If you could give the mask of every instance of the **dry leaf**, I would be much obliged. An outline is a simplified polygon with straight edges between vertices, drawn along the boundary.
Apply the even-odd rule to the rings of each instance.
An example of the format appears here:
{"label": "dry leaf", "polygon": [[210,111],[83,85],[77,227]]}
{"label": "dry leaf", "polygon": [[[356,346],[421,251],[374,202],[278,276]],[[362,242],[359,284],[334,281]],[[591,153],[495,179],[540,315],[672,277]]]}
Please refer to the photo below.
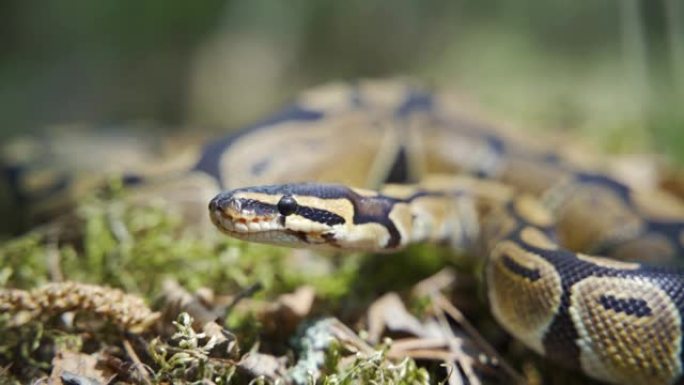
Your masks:
{"label": "dry leaf", "polygon": [[286,376],[287,370],[285,366],[286,360],[285,358],[279,358],[271,355],[254,352],[250,352],[245,354],[237,365],[241,369],[245,371],[254,377],[264,377],[271,380],[275,380],[280,379]]}
{"label": "dry leaf", "polygon": [[312,287],[306,286],[302,286],[292,293],[284,294],[278,297],[274,303],[267,304],[260,314],[259,317],[266,330],[275,331],[282,335],[288,335],[294,332],[301,321],[310,313],[315,297],[315,291]]}
{"label": "dry leaf", "polygon": [[97,355],[90,355],[65,351],[59,351],[52,360],[53,369],[47,383],[53,385],[81,384],[84,385],[107,384],[113,379],[116,374],[106,369],[104,365],[98,366],[98,359]]}
{"label": "dry leaf", "polygon": [[424,335],[424,326],[414,316],[407,311],[400,297],[395,293],[387,293],[372,304],[368,310],[368,340],[375,344],[379,342],[385,329],[395,332],[406,332],[418,336]]}

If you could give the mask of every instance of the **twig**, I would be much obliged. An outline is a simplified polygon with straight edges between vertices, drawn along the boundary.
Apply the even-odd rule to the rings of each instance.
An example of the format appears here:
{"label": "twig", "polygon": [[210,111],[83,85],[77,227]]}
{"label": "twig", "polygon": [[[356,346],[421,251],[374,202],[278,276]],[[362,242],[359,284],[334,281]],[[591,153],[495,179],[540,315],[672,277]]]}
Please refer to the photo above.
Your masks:
{"label": "twig", "polygon": [[477,330],[464,316],[455,306],[442,295],[437,293],[433,295],[432,300],[441,310],[455,320],[482,350],[488,355],[495,358],[497,360],[497,364],[513,379],[516,384],[525,384],[526,380],[501,357],[498,353],[484,338]]}
{"label": "twig", "polygon": [[135,370],[139,373],[144,383],[148,385],[151,385],[151,380],[148,373],[145,369],[145,366],[139,358],[128,339],[123,339],[123,345],[126,352],[133,362]]}
{"label": "twig", "polygon": [[262,284],[258,282],[248,287],[234,297],[230,304],[229,303],[225,309],[225,312],[228,313],[243,299],[248,298],[252,296],[263,288]]}

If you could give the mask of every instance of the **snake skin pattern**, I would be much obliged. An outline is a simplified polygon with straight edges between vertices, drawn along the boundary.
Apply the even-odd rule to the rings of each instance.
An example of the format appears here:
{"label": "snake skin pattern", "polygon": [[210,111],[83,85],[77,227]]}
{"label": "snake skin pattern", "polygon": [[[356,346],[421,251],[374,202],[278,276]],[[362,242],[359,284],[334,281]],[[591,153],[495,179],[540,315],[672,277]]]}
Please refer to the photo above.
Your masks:
{"label": "snake skin pattern", "polygon": [[[580,369],[590,377],[614,384],[673,384],[682,376],[682,312],[684,308],[684,274],[675,267],[655,267],[652,263],[676,265],[684,243],[684,209],[679,201],[659,191],[642,191],[565,154],[547,151],[545,146],[518,138],[476,119],[468,120],[445,95],[437,95],[401,83],[371,82],[352,85],[333,85],[306,92],[294,107],[268,121],[226,141],[209,145],[196,169],[218,175],[229,190],[218,195],[209,203],[212,222],[227,235],[250,241],[298,247],[389,252],[417,242],[445,242],[486,259],[486,283],[491,311],[505,329],[533,350],[562,365]],[[377,191],[353,188],[348,185],[377,187]],[[383,185],[383,181],[407,183]],[[313,180],[317,183],[286,183]]]}
{"label": "snake skin pattern", "polygon": [[[560,145],[505,130],[470,112],[458,98],[399,81],[365,81],[324,85],[302,93],[290,106],[251,127],[211,142],[174,169],[173,177],[167,179],[163,190],[209,202],[212,222],[225,233],[244,240],[291,246],[390,252],[418,242],[446,242],[484,260],[490,309],[503,328],[536,352],[562,365],[579,369],[592,378],[615,384],[673,384],[682,380],[683,349],[684,275],[678,268],[684,254],[684,205],[678,199],[654,188],[633,185],[604,170],[587,152],[564,143]],[[7,173],[21,198],[59,196],[71,187],[59,179],[38,193],[21,194],[22,168],[11,168]],[[126,180],[135,184],[148,178],[145,173],[126,175]]]}

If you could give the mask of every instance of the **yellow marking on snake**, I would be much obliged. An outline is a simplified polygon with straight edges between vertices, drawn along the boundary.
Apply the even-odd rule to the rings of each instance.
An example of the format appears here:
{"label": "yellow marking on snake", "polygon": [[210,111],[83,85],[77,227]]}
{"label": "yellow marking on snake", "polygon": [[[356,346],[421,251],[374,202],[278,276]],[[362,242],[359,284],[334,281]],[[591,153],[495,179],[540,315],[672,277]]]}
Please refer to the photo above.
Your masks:
{"label": "yellow marking on snake", "polygon": [[[231,189],[244,186],[311,180],[322,181],[332,181],[354,185],[363,185],[368,179],[367,173],[359,172],[375,161],[384,132],[367,115],[351,112],[322,123],[316,121],[308,123],[294,122],[281,123],[269,130],[261,130],[239,137],[236,144],[228,151],[222,154],[220,162],[221,177],[228,183],[223,188]],[[347,157],[346,146],[355,146],[355,156]],[[333,142],[329,139],[341,131],[347,133]],[[367,140],[357,141],[356,137],[363,137]],[[283,138],[287,138],[287,145],[283,144]],[[338,161],[345,158],[344,162]]]}
{"label": "yellow marking on snake", "polygon": [[633,237],[641,231],[643,224],[642,218],[613,192],[596,186],[584,186],[568,185],[567,190],[567,195],[563,200],[563,204],[558,213],[558,227],[559,237],[564,245],[573,250],[588,250],[604,241],[612,239],[625,239]]}
{"label": "yellow marking on snake", "polygon": [[353,191],[361,196],[368,197],[373,197],[378,195],[378,192],[373,190],[357,188],[352,188],[352,192]]}
{"label": "yellow marking on snake", "polygon": [[625,262],[613,259],[588,255],[580,253],[576,253],[576,257],[581,260],[599,266],[612,269],[629,270],[634,270],[640,268],[640,264],[636,263]]}
{"label": "yellow marking on snake", "polygon": [[558,249],[557,244],[552,241],[542,232],[538,229],[533,227],[525,227],[521,232],[521,239],[526,243],[534,247],[547,250],[554,250]]}
{"label": "yellow marking on snake", "polygon": [[413,216],[410,205],[403,203],[397,203],[392,208],[388,217],[395,225],[400,235],[400,241],[397,247],[400,248],[406,245],[414,239],[413,235],[414,223]]}
{"label": "yellow marking on snake", "polygon": [[484,221],[482,228],[482,233],[481,237],[484,241],[486,251],[491,251],[500,241],[514,230],[518,223],[515,219],[501,208],[498,208],[493,210],[489,210],[490,219]]}
{"label": "yellow marking on snake", "polygon": [[541,227],[546,227],[553,224],[554,220],[550,212],[542,207],[533,197],[524,194],[515,201],[516,212],[533,225]]}
{"label": "yellow marking on snake", "polygon": [[626,261],[636,261],[660,264],[666,264],[675,262],[678,257],[675,249],[676,245],[672,245],[671,241],[659,234],[653,234],[640,237],[636,239],[632,239],[624,242],[620,245],[611,253],[611,257]]}
{"label": "yellow marking on snake", "polygon": [[679,357],[681,350],[681,320],[679,311],[667,293],[658,287],[644,280],[612,277],[589,277],[572,286],[570,299],[571,303],[569,311],[579,334],[580,359],[583,370],[593,377],[606,381],[625,384],[670,384],[680,375],[682,369]]}
{"label": "yellow marking on snake", "polygon": [[553,266],[538,255],[525,251],[513,242],[506,241],[499,244],[493,251],[487,266],[487,275],[489,299],[491,308],[495,316],[505,329],[539,353],[544,353],[543,338],[560,305],[562,292],[561,277]]}
{"label": "yellow marking on snake", "polygon": [[680,201],[673,197],[666,194],[654,192],[646,193],[640,193],[638,192],[631,195],[633,201],[638,210],[646,217],[650,219],[665,220],[678,220],[684,216],[684,206]]}

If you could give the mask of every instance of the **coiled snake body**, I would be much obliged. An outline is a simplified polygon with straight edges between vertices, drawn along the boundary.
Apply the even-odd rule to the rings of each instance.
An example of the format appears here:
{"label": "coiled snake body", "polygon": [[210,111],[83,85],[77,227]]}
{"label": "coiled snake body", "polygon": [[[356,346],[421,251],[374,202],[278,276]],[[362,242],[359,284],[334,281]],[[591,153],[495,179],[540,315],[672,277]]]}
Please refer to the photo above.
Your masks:
{"label": "coiled snake body", "polygon": [[[448,96],[436,95],[400,82],[363,82],[325,86],[303,94],[294,106],[267,121],[226,140],[208,145],[194,170],[215,177],[228,190],[215,197],[209,205],[212,222],[226,234],[245,240],[299,247],[313,247],[343,250],[394,251],[414,242],[445,242],[485,258],[487,292],[492,313],[506,330],[534,350],[555,361],[579,369],[595,379],[618,384],[668,384],[678,382],[682,373],[683,354],[684,274],[672,267],[652,267],[641,262],[676,263],[684,242],[684,210],[678,200],[658,192],[640,192],[613,178],[538,144],[524,141],[475,120],[468,120]],[[347,186],[377,187],[370,191]]]}

